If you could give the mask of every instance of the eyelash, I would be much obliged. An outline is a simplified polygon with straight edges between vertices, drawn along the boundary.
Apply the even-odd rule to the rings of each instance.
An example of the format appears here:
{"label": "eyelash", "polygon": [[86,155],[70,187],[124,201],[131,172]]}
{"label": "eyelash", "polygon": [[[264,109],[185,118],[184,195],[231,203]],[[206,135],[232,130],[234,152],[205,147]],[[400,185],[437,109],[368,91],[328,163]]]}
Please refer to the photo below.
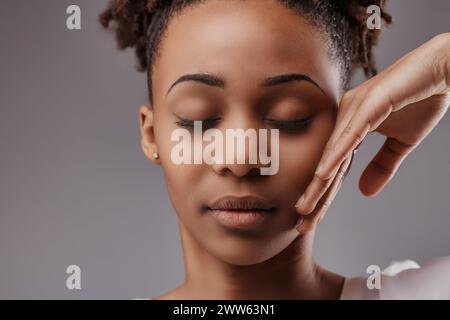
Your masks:
{"label": "eyelash", "polygon": [[303,130],[309,127],[313,117],[312,116],[308,116],[308,117],[300,119],[288,120],[280,120],[266,119],[266,123],[267,121],[271,126],[279,129],[282,130],[288,131]]}
{"label": "eyelash", "polygon": [[[308,128],[314,116],[310,116],[301,119],[287,120],[282,120],[266,119],[265,121],[271,126],[278,129],[288,131],[304,130],[304,129]],[[179,118],[179,120],[175,122],[178,126],[191,129],[194,128],[194,124],[194,120],[190,120],[186,119]],[[217,122],[221,120],[221,118],[210,118],[212,119],[207,119],[201,120],[204,128],[202,129],[206,129],[214,126]],[[201,121],[199,120],[195,120],[196,121]]]}
{"label": "eyelash", "polygon": [[175,122],[178,126],[190,129],[194,128],[194,121],[202,121],[202,128],[205,129],[212,127],[215,124],[222,119],[218,118],[215,118],[199,120],[191,120],[180,118],[179,119],[179,120]]}

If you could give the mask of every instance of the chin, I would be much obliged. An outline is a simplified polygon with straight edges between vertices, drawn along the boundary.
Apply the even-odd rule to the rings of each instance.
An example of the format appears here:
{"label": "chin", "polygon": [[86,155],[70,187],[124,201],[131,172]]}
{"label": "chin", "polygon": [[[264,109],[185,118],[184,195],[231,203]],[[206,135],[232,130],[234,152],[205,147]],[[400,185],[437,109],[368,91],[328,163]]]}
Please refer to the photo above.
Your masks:
{"label": "chin", "polygon": [[294,232],[285,233],[276,237],[266,237],[258,239],[232,236],[217,243],[212,244],[210,243],[203,247],[211,254],[220,260],[229,264],[239,266],[247,266],[262,263],[274,257],[287,248],[295,239],[299,235],[294,229]]}

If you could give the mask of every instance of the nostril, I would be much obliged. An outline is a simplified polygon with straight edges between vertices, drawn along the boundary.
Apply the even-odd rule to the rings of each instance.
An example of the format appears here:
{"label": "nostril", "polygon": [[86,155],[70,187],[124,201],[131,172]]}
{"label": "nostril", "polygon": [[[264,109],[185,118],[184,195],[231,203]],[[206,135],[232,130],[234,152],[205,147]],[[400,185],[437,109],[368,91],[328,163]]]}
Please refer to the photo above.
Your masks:
{"label": "nostril", "polygon": [[249,176],[259,176],[260,174],[260,169],[258,168],[251,168],[247,174]]}
{"label": "nostril", "polygon": [[232,165],[228,166],[223,166],[219,169],[214,171],[222,175],[233,175],[240,178],[245,178],[261,176],[260,168],[256,167],[248,168],[248,165],[246,169],[245,166],[247,165]]}

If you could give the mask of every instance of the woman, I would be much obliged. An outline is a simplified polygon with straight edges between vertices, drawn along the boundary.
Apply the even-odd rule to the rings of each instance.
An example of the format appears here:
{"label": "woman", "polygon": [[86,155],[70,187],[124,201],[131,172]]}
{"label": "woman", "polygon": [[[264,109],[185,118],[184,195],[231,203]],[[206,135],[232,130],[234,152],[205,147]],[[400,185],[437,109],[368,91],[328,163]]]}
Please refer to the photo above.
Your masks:
{"label": "woman", "polygon": [[[135,47],[141,70],[147,71],[150,105],[139,108],[142,148],[146,156],[163,169],[170,198],[177,213],[187,278],[180,286],[158,299],[309,299],[388,298],[406,288],[399,281],[375,291],[369,291],[363,278],[348,279],[320,267],[313,259],[312,251],[315,228],[323,217],[350,166],[354,152],[367,134],[375,131],[387,136],[386,142],[360,178],[360,189],[366,196],[374,196],[388,183],[403,160],[436,125],[449,107],[450,34],[439,35],[377,75],[371,50],[377,41],[380,31],[366,29],[367,5],[376,4],[381,10],[381,18],[389,24],[391,18],[384,10],[385,1],[211,0],[135,1],[115,0],[99,18],[105,27],[114,21],[119,48]],[[171,139],[174,130],[185,129],[193,133],[195,120],[201,121],[205,129],[279,129],[279,170],[273,175],[260,175],[261,163],[219,163],[175,164],[172,156],[176,142]],[[410,275],[419,291],[425,295],[433,290],[439,298],[449,298],[450,279],[437,281],[423,275],[450,270],[450,259],[444,258]],[[352,70],[361,66],[370,80],[348,91]]]}

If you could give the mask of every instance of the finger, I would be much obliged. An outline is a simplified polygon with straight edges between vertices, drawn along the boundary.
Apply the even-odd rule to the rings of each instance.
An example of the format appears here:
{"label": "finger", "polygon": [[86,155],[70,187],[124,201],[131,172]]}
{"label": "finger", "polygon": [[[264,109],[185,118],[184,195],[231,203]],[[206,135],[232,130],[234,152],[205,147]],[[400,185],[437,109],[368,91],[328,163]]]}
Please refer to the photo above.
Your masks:
{"label": "finger", "polygon": [[329,152],[333,150],[337,140],[341,135],[343,131],[353,117],[354,109],[350,108],[353,104],[353,103],[358,104],[359,102],[359,96],[354,95],[350,91],[344,95],[341,101],[339,106],[339,110],[334,129],[326,144],[321,158],[318,165],[325,159]]}
{"label": "finger", "polygon": [[[326,179],[316,175],[305,190],[302,196],[297,202],[296,206],[298,213],[308,214],[312,211],[319,199],[330,185],[338,169],[338,167],[332,175]],[[340,134],[352,117],[352,110],[346,107],[350,103],[355,100],[352,94],[347,96],[344,96],[341,102],[335,128],[325,147],[319,163],[322,162],[327,155],[332,150],[335,143],[333,142]]]}
{"label": "finger", "polygon": [[[343,176],[348,167],[344,160],[344,163],[338,168],[339,170],[330,178],[326,180],[321,179],[315,175],[312,183],[308,187],[305,192],[302,196],[300,201],[296,204],[296,209],[299,214],[306,215],[310,215],[312,211],[316,208],[317,204],[321,199],[328,189],[329,190],[336,176]],[[348,158],[351,159],[351,157]]]}
{"label": "finger", "polygon": [[[368,132],[375,130],[389,115],[393,111],[399,110],[405,106],[429,97],[434,94],[441,93],[445,91],[445,77],[442,73],[435,70],[440,68],[429,68],[432,61],[433,52],[440,52],[435,49],[443,45],[442,41],[433,40],[400,59],[390,67],[356,89],[352,89],[354,97],[344,104],[350,103],[338,122],[330,140],[326,146],[316,172],[320,179],[314,179],[312,183],[317,185],[308,186],[308,189],[320,190],[317,184],[333,176],[344,158],[350,153],[352,148],[360,144]],[[305,206],[310,208],[314,198],[319,194],[315,194],[308,199],[302,196],[301,201],[306,202]],[[411,68],[417,61],[421,61],[421,68]],[[409,81],[402,81],[406,77]]]}
{"label": "finger", "polygon": [[395,174],[401,164],[408,155],[416,146],[404,143],[403,143],[393,138],[387,138],[385,142],[373,159],[366,168],[360,178],[359,183],[359,187],[362,193],[366,196],[372,197],[379,193],[389,182]]}
{"label": "finger", "polygon": [[[355,113],[359,111],[359,108],[357,108],[363,101],[366,96],[365,92],[368,91],[362,85],[357,89],[352,90],[359,90],[360,94],[354,94],[350,91],[350,96],[345,96],[343,97],[339,108],[341,109],[339,113],[337,122],[334,130],[330,138],[327,143],[321,158],[316,169],[316,173],[318,173],[319,169],[330,155],[335,152],[336,146],[345,130],[349,127],[350,121],[355,117]],[[337,171],[338,167],[342,162],[335,164],[334,168],[329,176],[334,175]],[[361,142],[357,144],[356,149],[357,149]]]}
{"label": "finger", "polygon": [[335,180],[331,186],[330,189],[330,193],[325,201],[326,202],[325,209],[320,211],[316,220],[316,224],[320,223],[328,210],[331,204],[334,200],[341,186],[353,159],[352,155],[346,159],[342,165],[342,168],[337,172],[339,172],[336,176]]}
{"label": "finger", "polygon": [[[346,93],[342,99],[340,104],[338,118],[335,128],[325,148],[319,164],[324,162],[335,150],[337,143],[345,130],[349,125],[350,121],[355,117],[355,113],[359,110],[355,107],[363,103],[366,96],[367,89],[362,84],[358,89],[354,89]],[[313,210],[315,205],[319,200],[323,193],[329,186],[333,178],[337,173],[340,165],[344,160],[342,159],[339,163],[335,163],[331,173],[324,177],[317,174],[319,168],[316,168],[316,174],[312,181],[305,191],[303,195],[298,201],[296,206],[299,213],[308,214]],[[360,94],[354,94],[354,90],[359,90]],[[355,149],[357,149],[362,141],[356,145]]]}
{"label": "finger", "polygon": [[[332,148],[328,152],[317,168],[316,174],[320,179],[327,180],[336,170],[336,169],[350,153],[360,145],[370,130],[371,128],[371,123],[375,122],[368,116],[369,112],[359,111],[361,112],[356,112],[343,131]],[[367,104],[362,104],[361,107],[362,107]]]}
{"label": "finger", "polygon": [[298,213],[305,215],[309,215],[313,210],[316,206],[317,203],[324,194],[329,188],[333,181],[334,176],[327,179],[322,179],[318,176],[314,174],[314,178],[298,201],[295,207]]}
{"label": "finger", "polygon": [[[448,87],[446,79],[446,72],[447,68],[436,68],[432,66],[439,64],[448,60],[442,58],[442,48],[448,48],[448,36],[435,37],[423,45],[403,57],[391,66],[355,90],[358,94],[367,93],[368,99],[364,99],[365,103],[359,104],[358,110],[364,112],[372,112],[369,131],[376,129],[383,120],[387,118],[392,111],[397,111],[406,106],[427,98],[433,95],[448,92]],[[324,168],[325,173],[318,169],[319,175],[330,175],[333,171],[333,163],[327,163],[327,156],[324,155],[324,161],[319,162],[319,168]],[[332,140],[342,144],[339,137]],[[411,68],[412,65],[420,67],[418,68]],[[406,78],[409,81],[402,81]],[[336,161],[335,165],[341,161]],[[370,100],[370,104],[366,102]]]}
{"label": "finger", "polygon": [[318,166],[316,173],[319,179],[326,180],[333,175],[339,165],[348,157],[350,153],[360,145],[369,131],[370,123],[361,113],[355,115],[345,128],[338,140]]}
{"label": "finger", "polygon": [[[337,118],[336,125],[332,134],[329,139],[328,143],[331,147],[336,143],[344,130],[347,126],[350,121],[353,117],[355,112],[357,111],[355,107],[361,104],[365,96],[366,89],[358,87],[346,93],[343,97],[340,103],[339,109],[339,113]],[[357,90],[361,93],[355,95],[356,90]]]}
{"label": "finger", "polygon": [[[332,175],[336,168],[341,162],[342,158],[351,151],[352,143],[357,143],[356,139],[361,141],[368,132],[374,130],[388,117],[391,112],[396,111],[413,102],[418,101],[429,96],[432,89],[428,85],[428,90],[422,91],[419,86],[423,84],[423,79],[425,76],[429,77],[429,73],[421,74],[418,79],[417,70],[411,70],[410,65],[411,55],[401,60],[394,68],[390,68],[383,72],[383,77],[377,77],[377,79],[371,79],[370,85],[364,85],[355,91],[355,95],[364,96],[363,102],[357,101],[353,101],[349,109],[356,109],[358,112],[352,113],[353,117],[339,136],[340,129],[336,130],[337,138],[333,138],[332,145],[327,151],[320,162],[316,173],[321,177],[325,179]],[[404,82],[399,79],[409,72],[411,81]],[[405,96],[405,92],[410,93]],[[347,138],[342,139],[343,135]]]}
{"label": "finger", "polygon": [[332,183],[315,207],[313,212],[309,215],[305,216],[304,215],[300,216],[297,222],[296,229],[301,233],[303,233],[312,227],[320,222],[323,218],[335,197],[340,187],[346,172],[349,167],[351,161],[351,157],[344,162],[340,168],[339,173],[334,178]]}

